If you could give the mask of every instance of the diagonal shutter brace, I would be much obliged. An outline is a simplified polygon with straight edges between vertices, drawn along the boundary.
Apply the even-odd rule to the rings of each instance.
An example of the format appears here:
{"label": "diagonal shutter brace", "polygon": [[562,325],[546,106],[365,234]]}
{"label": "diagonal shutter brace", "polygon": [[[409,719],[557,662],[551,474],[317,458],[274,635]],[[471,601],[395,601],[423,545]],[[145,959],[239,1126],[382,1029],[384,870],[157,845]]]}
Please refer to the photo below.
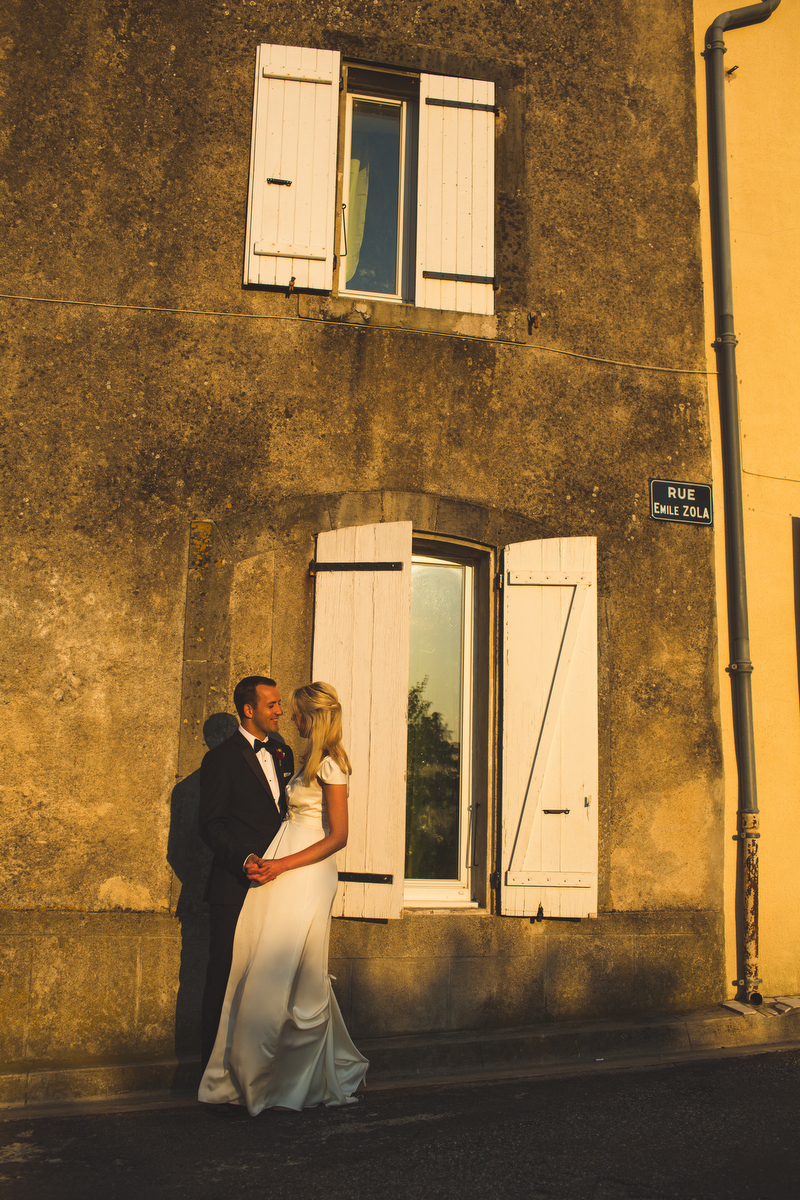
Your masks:
{"label": "diagonal shutter brace", "polygon": [[402,571],[404,565],[402,561],[398,562],[317,562],[312,560],[309,565],[309,575],[313,576],[320,572],[330,572],[353,571],[361,572],[370,571]]}

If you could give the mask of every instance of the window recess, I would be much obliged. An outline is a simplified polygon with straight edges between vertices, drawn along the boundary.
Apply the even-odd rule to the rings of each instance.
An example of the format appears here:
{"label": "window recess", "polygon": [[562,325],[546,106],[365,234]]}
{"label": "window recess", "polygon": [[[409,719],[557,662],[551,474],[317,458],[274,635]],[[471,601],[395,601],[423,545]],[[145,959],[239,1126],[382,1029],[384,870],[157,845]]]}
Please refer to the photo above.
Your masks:
{"label": "window recess", "polygon": [[[340,63],[338,52],[262,45],[257,52],[244,284],[302,288],[488,315],[494,312],[494,150],[495,126],[494,83]],[[340,122],[339,170],[344,182],[337,200],[336,164]]]}

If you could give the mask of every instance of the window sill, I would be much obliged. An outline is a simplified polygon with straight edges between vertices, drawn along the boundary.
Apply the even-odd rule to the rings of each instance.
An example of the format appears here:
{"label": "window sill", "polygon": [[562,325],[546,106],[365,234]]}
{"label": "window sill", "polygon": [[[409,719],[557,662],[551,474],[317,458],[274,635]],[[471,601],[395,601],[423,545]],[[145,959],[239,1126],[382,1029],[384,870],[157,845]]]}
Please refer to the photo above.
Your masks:
{"label": "window sill", "polygon": [[396,301],[382,301],[343,295],[323,296],[303,293],[297,295],[298,315],[303,319],[359,326],[387,327],[412,331],[466,336],[494,340],[527,343],[527,324],[521,313],[511,312],[490,316],[422,308]]}
{"label": "window sill", "polygon": [[403,913],[407,914],[420,915],[447,915],[461,913],[468,913],[472,915],[488,915],[488,910],[475,902],[456,904],[445,902],[439,904],[431,903],[426,905],[414,903],[404,903]]}

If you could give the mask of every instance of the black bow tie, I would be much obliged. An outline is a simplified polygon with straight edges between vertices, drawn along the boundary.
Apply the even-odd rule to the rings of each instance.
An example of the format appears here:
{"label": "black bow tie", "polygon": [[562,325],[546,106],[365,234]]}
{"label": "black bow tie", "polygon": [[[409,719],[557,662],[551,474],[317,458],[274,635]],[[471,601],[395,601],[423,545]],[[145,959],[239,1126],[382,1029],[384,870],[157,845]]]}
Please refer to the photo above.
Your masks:
{"label": "black bow tie", "polygon": [[254,738],[253,747],[256,754],[263,749],[265,750],[269,750],[269,745],[268,741],[260,741]]}

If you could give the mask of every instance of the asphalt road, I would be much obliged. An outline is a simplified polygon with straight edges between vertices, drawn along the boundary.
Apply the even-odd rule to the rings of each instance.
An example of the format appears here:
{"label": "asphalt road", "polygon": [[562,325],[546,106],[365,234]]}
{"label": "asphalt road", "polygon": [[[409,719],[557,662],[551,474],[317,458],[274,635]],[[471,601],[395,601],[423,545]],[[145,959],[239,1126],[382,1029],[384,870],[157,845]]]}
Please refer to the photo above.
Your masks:
{"label": "asphalt road", "polygon": [[0,1195],[16,1200],[160,1200],[165,1197],[190,1200],[378,1200],[428,1200],[433,1199],[528,1200],[800,1200],[800,1049],[745,1057],[561,1078],[443,1085],[367,1092],[353,1108],[295,1113],[272,1111],[252,1120],[245,1114],[226,1119],[210,1115],[199,1104],[141,1111],[14,1119],[0,1123]]}

